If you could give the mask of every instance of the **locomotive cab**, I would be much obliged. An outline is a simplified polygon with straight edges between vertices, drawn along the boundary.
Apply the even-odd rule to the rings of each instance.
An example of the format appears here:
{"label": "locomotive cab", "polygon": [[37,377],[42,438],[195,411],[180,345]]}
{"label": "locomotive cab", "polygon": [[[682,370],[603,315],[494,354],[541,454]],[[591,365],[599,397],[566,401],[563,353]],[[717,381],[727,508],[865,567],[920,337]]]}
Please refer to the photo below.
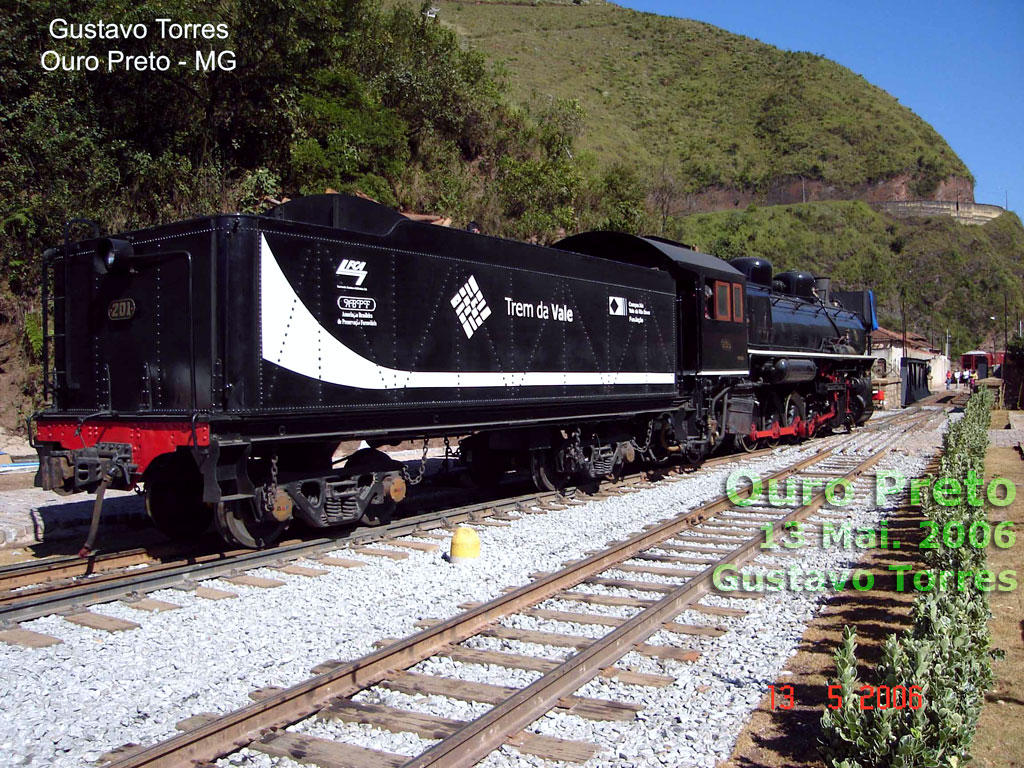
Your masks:
{"label": "locomotive cab", "polygon": [[666,271],[675,279],[679,309],[678,321],[680,329],[679,368],[680,375],[745,376],[748,372],[746,318],[746,279],[743,273],[718,258],[697,251],[683,244],[655,236],[642,237],[612,232],[589,232],[567,238],[556,244],[557,248]]}
{"label": "locomotive cab", "polygon": [[745,435],[752,429],[755,403],[748,379],[750,370],[747,341],[747,277],[724,261],[679,243],[657,237],[638,237],[621,233],[593,232],[574,236],[560,242],[556,247],[664,271],[671,275],[676,284],[678,336],[678,385],[681,404],[664,433],[671,450],[683,452],[690,460],[696,461],[722,443],[725,435]]}

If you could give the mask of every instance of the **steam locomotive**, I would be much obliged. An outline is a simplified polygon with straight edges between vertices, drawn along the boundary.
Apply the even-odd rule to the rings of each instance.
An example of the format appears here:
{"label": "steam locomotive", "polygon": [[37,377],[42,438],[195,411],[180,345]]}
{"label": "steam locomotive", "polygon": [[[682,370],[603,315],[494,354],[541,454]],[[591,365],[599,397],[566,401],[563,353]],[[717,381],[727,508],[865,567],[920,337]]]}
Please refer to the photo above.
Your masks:
{"label": "steam locomotive", "polygon": [[[728,440],[745,449],[863,423],[870,416],[870,331],[876,327],[871,293],[839,293],[804,272],[773,274],[770,263],[749,257],[726,262],[669,240],[605,232],[576,234],[548,248],[415,222],[370,201],[323,194],[285,203],[262,215],[216,215],[119,235],[66,243],[44,254],[44,386],[51,405],[34,417],[34,442],[41,463],[35,484],[62,494],[145,487],[147,510],[158,527],[179,539],[195,537],[213,522],[229,544],[266,547],[296,518],[313,527],[387,521],[415,478],[380,447],[408,440],[458,436],[461,460],[479,483],[494,483],[510,470],[528,471],[539,488],[554,489],[615,473],[630,461],[699,461]],[[341,464],[332,459],[343,440],[367,441]]]}

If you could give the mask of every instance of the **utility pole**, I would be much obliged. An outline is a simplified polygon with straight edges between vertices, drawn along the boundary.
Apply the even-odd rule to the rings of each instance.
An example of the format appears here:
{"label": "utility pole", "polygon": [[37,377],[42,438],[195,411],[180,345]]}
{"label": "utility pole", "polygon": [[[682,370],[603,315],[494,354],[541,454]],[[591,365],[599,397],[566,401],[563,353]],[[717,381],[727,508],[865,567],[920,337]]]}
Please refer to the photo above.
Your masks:
{"label": "utility pole", "polygon": [[903,357],[906,358],[907,354],[907,332],[905,308],[905,288],[900,288],[900,302],[902,326],[902,335]]}
{"label": "utility pole", "polygon": [[993,360],[993,365],[994,367],[997,351],[996,349],[997,345],[997,329],[996,322],[997,318],[994,316],[990,316],[989,319],[992,323],[991,328]]}

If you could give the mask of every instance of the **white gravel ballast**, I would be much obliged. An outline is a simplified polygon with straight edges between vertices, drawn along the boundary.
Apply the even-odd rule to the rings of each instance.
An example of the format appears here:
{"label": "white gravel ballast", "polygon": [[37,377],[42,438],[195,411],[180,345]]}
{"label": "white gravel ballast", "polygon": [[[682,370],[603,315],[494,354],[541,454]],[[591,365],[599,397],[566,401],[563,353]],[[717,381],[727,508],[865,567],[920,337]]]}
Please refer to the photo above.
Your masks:
{"label": "white gravel ballast", "polygon": [[[519,519],[507,527],[480,527],[481,559],[452,566],[437,552],[411,552],[403,561],[343,553],[367,561],[362,568],[333,568],[318,578],[266,569],[249,572],[286,582],[281,588],[261,589],[214,580],[203,584],[238,593],[237,600],[204,600],[187,591],[165,590],[148,596],[181,605],[180,609],[149,615],[118,602],[95,607],[95,612],[140,623],[140,628],[111,634],[74,625],[55,615],[23,624],[25,628],[58,637],[63,644],[35,649],[0,645],[0,690],[5,716],[0,723],[0,751],[7,766],[86,766],[107,751],[130,742],[146,744],[174,735],[177,722],[203,712],[226,712],[251,702],[247,694],[262,686],[289,686],[309,677],[311,667],[330,659],[353,659],[370,652],[376,640],[413,634],[417,619],[455,616],[459,603],[490,600],[507,587],[527,583],[532,572],[558,570],[562,563],[639,531],[642,526],[685,511],[721,494],[731,467],[714,468],[637,493]],[[662,688],[639,687],[600,677],[578,693],[644,706],[633,722],[600,722],[561,713],[548,714],[531,727],[539,734],[594,742],[603,748],[588,766],[712,765],[729,753],[750,712],[783,667],[827,593],[776,592],[761,600],[704,599],[750,610],[744,618],[721,618],[686,611],[677,622],[726,626],[728,633],[716,638],[655,634],[650,644],[671,643],[703,651],[698,663],[659,662],[630,653],[619,666],[676,677],[675,684]],[[340,737],[351,743],[412,756],[433,742],[363,726],[312,720],[294,725],[293,730]],[[371,688],[356,699],[465,719],[484,713],[489,706]],[[467,664],[434,658],[417,669],[476,681],[525,686],[537,673]],[[940,444],[937,431],[921,432],[881,465],[914,476]],[[841,550],[822,551],[808,547],[786,563],[825,569],[851,567],[852,553]],[[822,449],[829,441],[821,440],[746,463],[764,475]],[[553,659],[563,658],[570,649],[530,646],[489,638],[473,638],[466,646],[523,653],[531,650]],[[595,627],[519,617],[506,623],[595,637]],[[504,747],[484,760],[486,766],[554,764]],[[246,750],[220,762],[224,765],[298,765]],[[544,603],[545,608],[627,616],[633,612],[560,601]],[[863,504],[845,509],[859,525],[875,525],[882,511]],[[585,592],[632,593],[588,584]],[[623,574],[636,582],[643,574]]]}

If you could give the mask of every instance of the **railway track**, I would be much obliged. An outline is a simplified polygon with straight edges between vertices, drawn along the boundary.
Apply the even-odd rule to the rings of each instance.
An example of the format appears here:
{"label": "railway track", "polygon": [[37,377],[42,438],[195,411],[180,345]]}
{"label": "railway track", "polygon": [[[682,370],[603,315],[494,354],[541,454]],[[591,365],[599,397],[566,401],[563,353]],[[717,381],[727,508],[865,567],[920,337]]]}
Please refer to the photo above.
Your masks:
{"label": "railway track", "polygon": [[[170,604],[147,600],[146,593],[171,588],[195,590],[216,600],[225,593],[202,588],[201,583],[214,578],[241,579],[241,584],[251,580],[244,573],[255,568],[268,567],[303,574],[303,567],[291,564],[300,559],[318,560],[326,565],[354,563],[324,556],[342,547],[360,547],[381,542],[402,543],[403,537],[429,536],[463,523],[508,525],[515,513],[559,503],[578,503],[579,499],[594,499],[647,481],[647,472],[635,472],[614,483],[603,481],[596,492],[584,493],[574,488],[565,492],[533,492],[505,499],[483,501],[409,516],[380,527],[362,527],[332,536],[284,542],[271,549],[184,553],[164,559],[138,549],[97,555],[89,558],[70,557],[54,558],[0,568],[0,641],[29,645],[50,645],[56,640],[21,629],[19,623],[54,614],[62,614],[72,622],[114,631],[133,628],[130,624],[110,621],[89,612],[89,607],[119,599],[146,612],[169,609]],[[715,457],[702,463],[697,470],[745,461],[772,453],[773,448]],[[912,409],[864,429],[871,433],[898,420],[913,419],[920,409]],[[415,550],[430,546],[421,542],[405,541],[405,545]],[[675,472],[684,472],[689,468],[679,468],[664,475],[669,481]]]}
{"label": "railway track", "polygon": [[[298,559],[317,559],[341,547],[355,547],[445,530],[461,523],[505,524],[523,510],[559,503],[579,503],[578,499],[592,499],[613,489],[627,488],[646,481],[648,472],[635,472],[614,483],[603,481],[596,492],[587,494],[573,488],[565,492],[535,492],[498,500],[482,501],[405,517],[384,526],[362,527],[332,536],[287,541],[267,550],[234,550],[191,554],[183,552],[164,559],[139,549],[97,555],[89,558],[65,557],[2,567],[0,571],[0,633],[17,628],[17,623],[56,613],[80,613],[89,606],[118,599],[137,599],[148,592],[173,587],[185,587],[208,579],[239,576],[245,571],[261,567],[285,568]],[[771,453],[771,448],[754,452],[718,457],[705,461],[701,468],[710,468]]]}
{"label": "railway track", "polygon": [[[234,559],[251,550],[228,550],[198,551],[193,548],[174,548],[169,545],[165,551],[159,552],[138,548],[95,554],[89,557],[69,556],[52,557],[0,567],[0,625],[14,621],[13,614],[4,612],[8,606],[25,605],[27,599],[45,592],[72,592],[84,579],[93,584],[120,579],[124,570],[144,566],[168,572],[176,568]],[[356,545],[450,526],[462,522],[479,520],[516,511],[528,505],[551,503],[567,496],[584,498],[592,495],[571,487],[565,493],[543,492],[523,494],[507,499],[487,500],[429,512],[401,519],[388,526],[343,529],[336,535],[282,541],[266,552],[278,552],[280,560],[289,561],[305,555],[296,554],[302,546],[321,547],[333,542],[335,546]],[[668,471],[668,475],[716,467],[725,464],[753,459],[772,453],[774,448],[751,451],[710,458],[695,468],[678,467]],[[649,473],[638,470],[613,483],[602,481],[598,490],[643,482]],[[908,418],[918,411],[912,409],[893,418]],[[870,431],[886,426],[876,422],[864,428]],[[266,562],[272,565],[277,564],[272,558]],[[316,548],[309,553],[316,556]]]}
{"label": "railway track", "polygon": [[[472,765],[503,744],[550,759],[585,761],[599,749],[593,744],[544,736],[524,730],[548,711],[560,710],[596,720],[634,719],[639,706],[577,695],[581,686],[597,676],[616,677],[633,685],[665,686],[673,679],[614,667],[627,652],[688,663],[699,656],[698,651],[646,642],[663,629],[679,636],[723,633],[719,628],[676,623],[675,618],[686,609],[714,616],[735,616],[744,611],[700,602],[713,591],[712,577],[719,564],[751,565],[763,551],[767,524],[777,536],[788,522],[805,521],[825,503],[824,490],[794,507],[736,506],[725,496],[655,524],[637,534],[506,593],[486,603],[466,606],[465,612],[444,620],[426,620],[420,633],[388,643],[375,652],[353,661],[330,661],[315,669],[315,676],[289,688],[259,691],[254,703],[222,716],[198,715],[179,725],[184,732],[163,742],[111,755],[111,768],[146,768],[199,764],[236,751],[242,746],[274,756],[286,756],[327,768],[394,766],[415,767]],[[860,432],[822,446],[822,450],[771,475],[768,479],[821,477],[825,472],[855,483],[910,432],[931,421],[927,413],[887,422],[888,430]],[[283,729],[309,717],[368,724],[385,730],[410,732],[439,742],[414,758]],[[373,686],[414,694],[432,694],[493,705],[482,717],[465,722],[354,701],[352,696]],[[408,672],[411,667],[434,656],[470,663],[529,670],[541,675],[532,683],[520,689]],[[574,652],[562,661],[468,647],[464,642],[478,636],[571,648]],[[514,629],[499,622],[517,615],[602,627],[610,630],[599,638]],[[627,606],[638,610],[629,618],[537,608],[549,598],[589,605]],[[740,599],[761,597],[761,593],[734,592],[718,594]],[[651,597],[635,597],[638,590]]]}
{"label": "railway track", "polygon": [[[142,565],[170,565],[226,558],[248,550],[230,550],[198,551],[193,548],[174,548],[169,544],[166,551],[155,553],[143,548],[137,548],[97,554],[84,558],[76,555],[53,557],[0,567],[0,605],[11,591],[49,582],[71,581]],[[549,501],[559,496],[576,494],[578,489],[568,489],[565,494],[546,492],[522,494],[510,499],[486,500],[458,506],[451,511],[457,513],[463,509],[479,517],[486,517],[490,506],[506,512],[505,506],[510,504],[512,509],[531,500],[539,502]],[[336,536],[315,537],[318,542],[329,539],[343,543],[350,542],[361,543],[392,535],[392,527],[364,527],[354,529],[345,528]],[[703,462],[697,469],[709,468],[741,459],[754,458],[771,453],[772,449],[767,448],[752,452],[715,457]],[[617,484],[631,484],[643,479],[645,472],[634,472],[623,477]],[[292,539],[275,544],[275,549],[300,543],[301,539]],[[446,510],[435,511],[439,520],[445,520]],[[429,517],[426,513],[418,516],[420,525]],[[401,530],[404,520],[398,520],[394,527]],[[608,483],[603,481],[601,485],[607,487]]]}

